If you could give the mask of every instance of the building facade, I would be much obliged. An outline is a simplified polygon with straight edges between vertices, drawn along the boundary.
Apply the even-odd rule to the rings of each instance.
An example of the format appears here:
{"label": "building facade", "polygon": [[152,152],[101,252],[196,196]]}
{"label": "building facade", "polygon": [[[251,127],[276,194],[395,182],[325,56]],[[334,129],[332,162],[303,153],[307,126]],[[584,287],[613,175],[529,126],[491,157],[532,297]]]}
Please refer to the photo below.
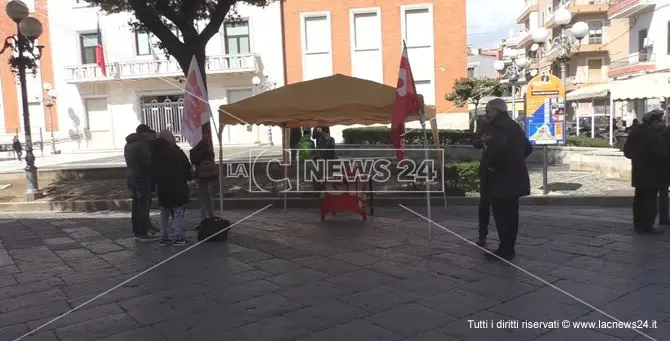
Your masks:
{"label": "building facade", "polygon": [[[59,43],[53,54],[55,87],[58,93],[57,108],[61,136],[77,142],[77,148],[111,149],[124,147],[125,138],[139,123],[146,123],[156,130],[168,129],[179,135],[180,118],[183,110],[184,79],[182,70],[175,60],[166,56],[160,49],[154,48],[155,38],[147,32],[135,31],[127,24],[132,17],[128,13],[101,15],[96,8],[80,0],[50,1],[48,9],[52,24],[50,32],[51,40]],[[209,99],[216,118],[218,106],[252,96],[257,88],[251,81],[256,75],[277,86],[284,85],[282,49],[280,4],[274,3],[266,8],[260,8],[240,5],[237,9],[242,21],[224,24],[207,44],[207,79]],[[267,127],[246,125],[242,124],[224,127],[222,139],[224,144],[265,144],[271,137]],[[106,76],[95,62],[95,51],[98,24],[105,52]],[[280,128],[274,128],[274,136],[281,136]],[[219,127],[216,119],[212,127]]]}
{"label": "building facade", "polygon": [[[586,86],[608,82],[609,78],[609,73],[612,63],[628,55],[628,38],[629,22],[625,20],[608,17],[608,11],[613,4],[610,0],[527,0],[526,5],[517,19],[517,23],[525,25],[526,31],[525,37],[519,40],[518,47],[526,50],[526,54],[530,57],[531,67],[536,69],[538,73],[549,72],[556,75],[560,75],[560,66],[556,59],[559,52],[557,48],[546,52],[531,40],[531,33],[534,28],[543,27],[550,30],[551,38],[558,37],[561,33],[562,28],[554,22],[554,13],[561,7],[567,8],[572,14],[572,24],[579,21],[587,23],[589,28],[588,35],[580,41],[579,49],[572,50],[567,68],[566,89],[569,92]],[[578,111],[580,116],[601,115],[608,115],[607,103],[603,100],[595,100],[590,103],[580,103],[576,106],[568,109],[572,114]]]}
{"label": "building facade", "polygon": [[[40,135],[44,138],[51,130],[58,131],[60,127],[57,115],[53,114],[58,106],[51,107],[51,114],[43,99],[43,83],[53,83],[55,72],[52,60],[53,53],[51,35],[52,25],[46,0],[23,0],[30,10],[30,15],[40,20],[43,26],[43,33],[35,43],[46,46],[42,51],[42,56],[37,73],[33,75],[31,70],[28,71],[27,81],[28,99],[31,123],[32,136],[34,141],[40,141]],[[4,62],[0,68],[0,92],[2,96],[0,103],[0,144],[8,144],[15,135],[19,135],[22,142],[24,130],[23,108],[21,98],[21,93],[18,78],[11,70],[6,63],[12,51],[7,50],[1,57]],[[0,30],[3,34],[2,38],[17,31],[16,24],[3,12],[0,16]]]}
{"label": "building facade", "polygon": [[[613,79],[624,79],[641,75],[648,73],[670,71],[670,0],[614,0],[608,11],[608,17],[612,20],[622,20],[627,22],[629,27],[628,42],[628,48],[622,57],[612,62],[609,71],[609,77]],[[624,102],[621,108],[622,116],[635,117],[640,118],[642,114],[651,109],[665,106],[661,99],[638,99]]]}
{"label": "building facade", "polygon": [[[348,0],[338,1],[316,0],[288,0],[283,2],[284,39],[287,83],[294,83],[339,73],[382,83],[396,87],[403,41],[407,48],[418,93],[423,94],[426,104],[436,105],[439,127],[468,127],[467,111],[445,100],[445,94],[449,92],[456,78],[466,77],[467,55],[466,42],[465,1],[393,0],[384,1],[372,0]],[[330,129],[337,141],[344,127],[334,127]]]}

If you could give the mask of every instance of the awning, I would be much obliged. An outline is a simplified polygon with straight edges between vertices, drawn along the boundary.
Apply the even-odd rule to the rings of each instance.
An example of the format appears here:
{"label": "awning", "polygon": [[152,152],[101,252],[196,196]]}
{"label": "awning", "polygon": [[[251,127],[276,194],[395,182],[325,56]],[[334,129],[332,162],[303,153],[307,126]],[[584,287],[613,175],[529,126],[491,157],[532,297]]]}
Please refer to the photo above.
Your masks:
{"label": "awning", "polygon": [[589,100],[595,98],[606,98],[609,94],[615,82],[609,82],[607,83],[599,84],[583,87],[567,93],[566,98],[567,101],[578,101]]}
{"label": "awning", "polygon": [[651,73],[624,80],[615,81],[616,86],[612,88],[611,93],[613,100],[617,101],[628,100],[652,98],[659,98],[670,97],[670,72],[661,72],[657,73]]}

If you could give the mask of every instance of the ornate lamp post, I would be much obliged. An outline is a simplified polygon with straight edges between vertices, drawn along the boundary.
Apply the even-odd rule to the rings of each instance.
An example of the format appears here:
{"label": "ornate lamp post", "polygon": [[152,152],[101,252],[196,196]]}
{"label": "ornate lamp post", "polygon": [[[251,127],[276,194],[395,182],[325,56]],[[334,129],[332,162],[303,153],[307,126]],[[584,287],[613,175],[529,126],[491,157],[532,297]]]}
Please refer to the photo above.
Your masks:
{"label": "ornate lamp post", "polygon": [[43,86],[44,92],[44,97],[45,105],[48,109],[50,124],[51,152],[52,155],[59,154],[56,149],[56,144],[54,136],[54,129],[52,113],[52,107],[56,104],[57,94],[55,90],[50,83],[44,83]]}
{"label": "ornate lamp post", "polygon": [[[252,92],[254,96],[263,92],[271,90],[276,86],[276,82],[270,82],[266,76],[253,76],[252,81],[253,87]],[[268,141],[269,145],[273,146],[272,131],[272,127],[268,127]],[[259,141],[260,143],[260,136]]]}
{"label": "ornate lamp post", "polygon": [[40,198],[44,196],[39,188],[31,135],[29,107],[27,90],[26,71],[31,70],[35,75],[38,67],[37,61],[41,58],[44,46],[36,45],[36,40],[42,33],[43,28],[41,22],[35,18],[29,16],[29,9],[23,2],[16,0],[10,0],[6,6],[6,13],[17,25],[17,33],[6,38],[0,54],[9,49],[12,53],[9,62],[11,68],[18,76],[21,89],[24,126],[26,155],[25,159],[27,164],[25,169],[27,184],[26,198],[29,202]]}
{"label": "ornate lamp post", "polygon": [[550,39],[550,32],[544,28],[536,28],[531,32],[531,36],[534,42],[543,47],[546,52],[557,51],[559,54],[557,58],[560,64],[560,78],[565,83],[567,76],[567,68],[569,59],[572,52],[579,49],[582,40],[588,33],[589,29],[588,24],[582,21],[576,22],[570,28],[568,26],[572,20],[572,15],[568,9],[564,8],[559,8],[554,15],[554,21],[561,27],[561,32],[559,36]]}
{"label": "ornate lamp post", "polygon": [[512,89],[512,98],[513,116],[514,120],[517,120],[516,102],[516,88],[522,75],[524,75],[524,69],[527,65],[527,61],[525,57],[520,57],[516,49],[510,49],[504,52],[504,57],[509,58],[509,63],[503,60],[499,60],[494,63],[495,69],[500,72],[505,71],[501,76],[502,79],[507,79],[511,85]]}

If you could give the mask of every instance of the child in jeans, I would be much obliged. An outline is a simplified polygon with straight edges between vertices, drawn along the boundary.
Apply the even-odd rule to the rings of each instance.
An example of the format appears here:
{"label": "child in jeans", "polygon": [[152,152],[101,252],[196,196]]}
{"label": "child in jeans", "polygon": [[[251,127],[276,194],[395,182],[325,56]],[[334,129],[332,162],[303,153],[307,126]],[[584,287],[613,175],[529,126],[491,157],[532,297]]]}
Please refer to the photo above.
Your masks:
{"label": "child in jeans", "polygon": [[[189,189],[188,182],[191,177],[191,165],[186,155],[176,144],[175,139],[170,131],[164,130],[159,133],[158,138],[155,143],[152,156],[152,162],[153,174],[156,184],[157,190],[158,204],[160,208],[160,228],[161,238],[160,242],[161,246],[166,246],[170,245],[179,246],[185,245],[190,242],[184,238],[183,234],[182,223],[184,215],[184,207],[189,201]],[[173,235],[170,240],[168,229],[170,216],[173,211]]]}

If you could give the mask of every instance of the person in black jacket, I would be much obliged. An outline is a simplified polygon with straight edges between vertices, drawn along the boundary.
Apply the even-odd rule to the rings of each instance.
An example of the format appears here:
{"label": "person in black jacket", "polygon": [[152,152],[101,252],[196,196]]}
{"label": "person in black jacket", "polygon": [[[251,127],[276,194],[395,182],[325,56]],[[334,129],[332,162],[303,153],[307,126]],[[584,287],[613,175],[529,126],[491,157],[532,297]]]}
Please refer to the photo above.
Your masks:
{"label": "person in black jacket", "polygon": [[479,167],[480,191],[480,198],[478,210],[479,238],[478,236],[477,246],[485,246],[487,242],[488,228],[490,222],[491,206],[489,187],[487,181],[487,177],[488,169],[485,150],[485,143],[489,137],[489,127],[483,116],[478,117],[481,136],[473,141],[473,146],[477,149],[483,150],[482,151]]}
{"label": "person in black jacket", "polygon": [[126,138],[126,144],[124,147],[124,157],[127,167],[127,186],[132,192],[132,208],[131,215],[132,227],[136,240],[141,241],[152,241],[157,239],[152,230],[152,226],[150,218],[152,177],[151,170],[151,153],[149,145],[150,141],[156,136],[151,134],[151,129],[146,124],[141,124],[136,128],[136,132],[129,134]]}
{"label": "person in black jacket", "polygon": [[[665,156],[664,182],[663,186],[658,193],[658,220],[660,225],[670,225],[670,202],[669,198],[670,176],[670,155]],[[662,135],[664,142],[666,153],[670,154],[670,127],[664,127],[663,130]]]}
{"label": "person in black jacket", "polygon": [[212,200],[213,188],[213,184],[218,180],[218,169],[216,163],[210,134],[203,134],[203,138],[190,152],[190,161],[195,167],[195,175],[198,185],[198,198],[201,207],[202,219],[214,218],[214,209]]}
{"label": "person in black jacket", "polygon": [[657,234],[663,232],[653,228],[657,213],[657,192],[667,187],[667,181],[666,168],[668,156],[662,134],[662,123],[663,111],[656,110],[645,114],[640,124],[631,131],[624,146],[624,154],[626,158],[631,159],[632,171],[632,185],[635,189],[633,205],[633,222],[635,232],[643,234]]}
{"label": "person in black jacket", "polygon": [[[185,206],[189,201],[189,189],[188,182],[191,177],[191,165],[186,155],[176,144],[175,139],[170,131],[164,130],[159,133],[159,139],[156,140],[152,157],[152,167],[157,189],[158,204],[160,208],[160,223],[161,237],[160,244],[163,246],[171,245],[180,246],[188,244],[190,242],[184,238],[182,226]],[[172,213],[173,217],[173,236],[172,241],[169,237],[168,227],[169,225],[169,218]]]}
{"label": "person in black jacket", "polygon": [[13,140],[12,147],[14,154],[15,158],[19,161],[23,160],[22,159],[23,149],[20,141],[19,140],[18,136],[15,136]]}
{"label": "person in black jacket", "polygon": [[499,97],[488,102],[486,106],[486,117],[489,126],[488,134],[483,143],[487,170],[486,181],[486,187],[491,199],[492,210],[500,242],[498,249],[491,255],[487,253],[487,256],[497,259],[501,258],[509,260],[515,256],[515,245],[518,232],[519,218],[519,198],[530,194],[530,179],[525,159],[532,153],[532,147],[521,127],[508,115],[506,102]]}

